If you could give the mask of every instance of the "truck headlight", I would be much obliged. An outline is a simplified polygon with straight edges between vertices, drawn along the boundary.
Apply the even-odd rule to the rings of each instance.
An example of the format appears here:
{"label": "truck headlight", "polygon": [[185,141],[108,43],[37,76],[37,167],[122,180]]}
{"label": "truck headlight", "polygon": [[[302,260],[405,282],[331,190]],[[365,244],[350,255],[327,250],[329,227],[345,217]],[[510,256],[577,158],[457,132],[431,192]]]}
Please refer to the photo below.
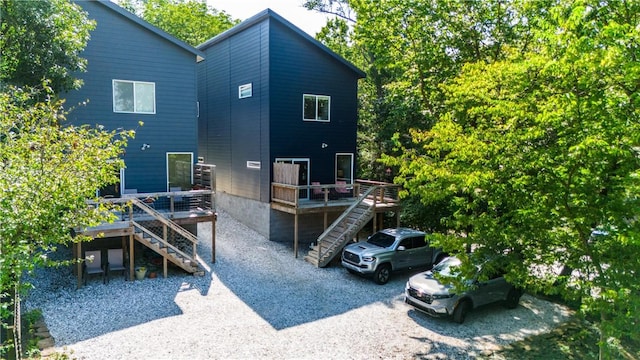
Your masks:
{"label": "truck headlight", "polygon": [[376,257],[372,256],[363,256],[362,259],[363,261],[368,262],[372,262],[376,260]]}

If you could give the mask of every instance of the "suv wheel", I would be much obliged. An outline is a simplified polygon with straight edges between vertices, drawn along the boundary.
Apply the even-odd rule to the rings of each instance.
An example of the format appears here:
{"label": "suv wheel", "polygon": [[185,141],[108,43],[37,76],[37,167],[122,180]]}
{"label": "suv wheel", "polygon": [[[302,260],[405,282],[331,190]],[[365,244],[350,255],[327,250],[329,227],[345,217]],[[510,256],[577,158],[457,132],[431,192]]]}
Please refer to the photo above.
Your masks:
{"label": "suv wheel", "polygon": [[386,284],[390,278],[391,268],[389,264],[380,264],[374,273],[373,278],[374,282],[381,285]]}
{"label": "suv wheel", "polygon": [[506,299],[504,303],[507,308],[512,309],[516,308],[518,305],[521,295],[520,291],[515,288],[511,288],[507,295]]}
{"label": "suv wheel", "polygon": [[454,311],[453,316],[453,320],[457,323],[462,324],[464,321],[467,314],[470,310],[471,306],[471,303],[467,300],[468,301],[463,301],[458,304]]}

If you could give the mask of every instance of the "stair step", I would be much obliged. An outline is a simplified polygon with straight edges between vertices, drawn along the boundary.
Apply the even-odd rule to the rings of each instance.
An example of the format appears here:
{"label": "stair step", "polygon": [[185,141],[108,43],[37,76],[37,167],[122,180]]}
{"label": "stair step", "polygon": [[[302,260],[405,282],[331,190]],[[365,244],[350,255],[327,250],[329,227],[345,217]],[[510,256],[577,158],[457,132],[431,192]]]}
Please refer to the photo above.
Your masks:
{"label": "stair step", "polygon": [[309,257],[310,256],[306,256],[305,255],[304,260],[310,263],[315,266],[318,266],[318,262],[317,259]]}
{"label": "stair step", "polygon": [[333,250],[337,248],[338,247],[338,243],[327,243],[322,245],[321,244],[320,250],[322,250],[324,252]]}
{"label": "stair step", "polygon": [[[372,219],[373,215],[373,206],[364,202],[360,202],[357,206],[346,212],[341,222],[332,224],[330,231],[323,236],[318,238],[317,245],[314,245],[305,258],[305,260],[319,267],[323,267],[330,263],[336,256],[340,256],[343,247],[356,237],[358,233],[368,221]],[[322,254],[321,260],[317,258]]]}

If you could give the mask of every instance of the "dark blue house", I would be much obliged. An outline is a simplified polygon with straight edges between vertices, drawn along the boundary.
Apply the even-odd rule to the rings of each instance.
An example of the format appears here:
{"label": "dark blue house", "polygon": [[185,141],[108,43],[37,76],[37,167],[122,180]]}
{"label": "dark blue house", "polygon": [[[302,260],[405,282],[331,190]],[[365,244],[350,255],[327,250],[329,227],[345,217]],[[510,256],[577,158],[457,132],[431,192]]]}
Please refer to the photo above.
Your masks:
{"label": "dark blue house", "polygon": [[[362,71],[274,12],[268,9],[198,46],[199,50],[205,53],[207,60],[198,64],[200,114],[198,136],[198,154],[205,163],[216,165],[217,185],[217,205],[272,240],[287,240],[293,238],[293,216],[273,210],[270,204],[274,163],[299,163],[298,185],[354,183],[357,121],[357,92],[358,80],[366,75]],[[322,219],[319,228],[310,220],[305,229],[315,228],[307,234],[311,242],[322,231]],[[301,197],[308,197],[310,192],[302,192]]]}
{"label": "dark blue house", "polygon": [[[75,1],[98,23],[82,56],[88,60],[87,72],[77,75],[85,82],[81,89],[66,94],[66,105],[75,108],[67,118],[75,124],[103,125],[107,129],[136,129],[136,137],[130,141],[124,157],[126,168],[121,170],[121,184],[102,190],[101,195],[118,195],[126,189],[135,189],[139,192],[161,192],[180,189],[191,189],[193,169],[197,156],[197,62],[204,59],[203,53],[146,22],[110,1]],[[87,105],[77,105],[87,100]]]}

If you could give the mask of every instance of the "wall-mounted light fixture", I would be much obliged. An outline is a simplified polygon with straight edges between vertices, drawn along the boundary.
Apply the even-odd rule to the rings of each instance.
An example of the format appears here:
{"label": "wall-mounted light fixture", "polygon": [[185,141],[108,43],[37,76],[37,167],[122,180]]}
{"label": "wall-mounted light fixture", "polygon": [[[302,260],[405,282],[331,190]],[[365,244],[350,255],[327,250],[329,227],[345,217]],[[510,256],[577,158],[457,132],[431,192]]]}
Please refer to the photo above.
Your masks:
{"label": "wall-mounted light fixture", "polygon": [[322,143],[321,146],[322,150],[323,149],[328,147],[328,144],[324,143]]}
{"label": "wall-mounted light fixture", "polygon": [[150,145],[146,143],[145,143],[141,146],[141,150],[143,151],[151,147],[150,146]]}

